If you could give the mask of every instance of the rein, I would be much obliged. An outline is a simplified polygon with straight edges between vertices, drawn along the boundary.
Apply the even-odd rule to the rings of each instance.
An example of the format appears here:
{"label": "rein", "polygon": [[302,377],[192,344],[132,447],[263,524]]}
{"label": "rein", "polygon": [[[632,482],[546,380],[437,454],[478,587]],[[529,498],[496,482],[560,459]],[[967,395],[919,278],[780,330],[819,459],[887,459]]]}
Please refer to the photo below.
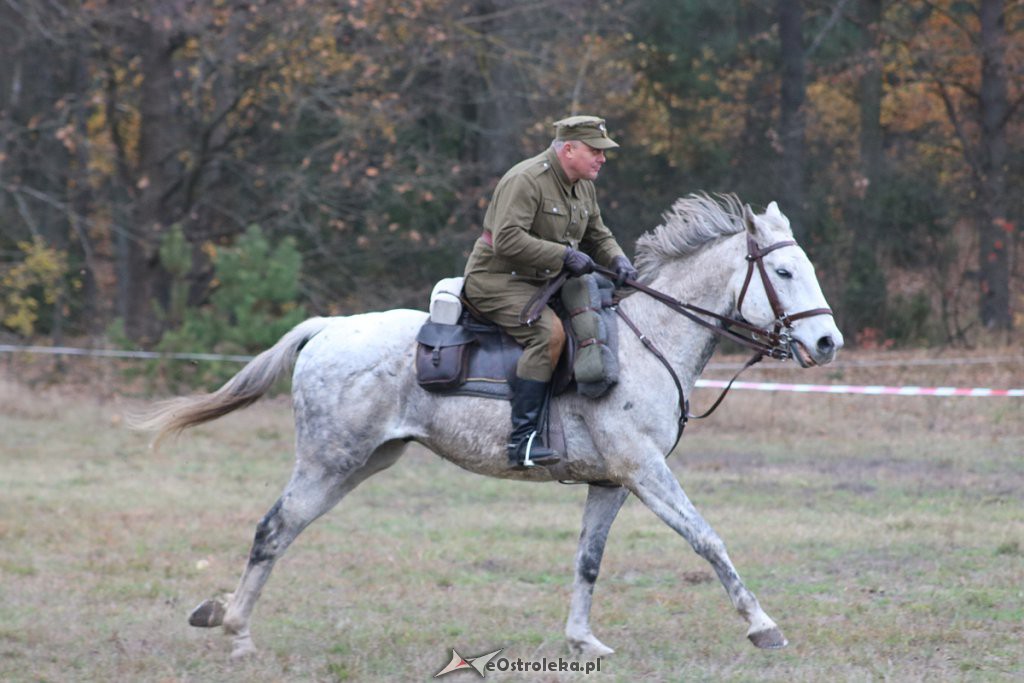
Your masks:
{"label": "rein", "polygon": [[[667,294],[630,279],[624,281],[625,285],[644,293],[719,336],[773,359],[784,360],[794,357],[789,346],[791,339],[788,333],[794,321],[818,315],[833,315],[831,308],[817,308],[791,314],[786,313],[769,278],[763,260],[764,256],[780,248],[798,245],[794,240],[780,241],[761,250],[751,236],[747,235],[748,254],[745,258],[748,264],[747,271],[735,309],[740,312],[756,266],[775,318],[771,329],[758,327],[740,317],[736,318],[720,314],[689,303],[682,302]],[[615,280],[617,276],[613,270],[600,266],[595,266],[595,271]],[[706,316],[717,320],[722,325],[717,325],[698,316]],[[745,336],[731,329],[738,326],[751,336]]]}
{"label": "rein", "polygon": [[[742,315],[742,305],[753,277],[755,264],[775,319],[771,329],[758,327],[739,317],[730,317],[678,300],[667,294],[630,279],[624,281],[625,285],[644,293],[717,335],[753,350],[754,354],[735,374],[708,410],[699,415],[690,414],[682,383],[666,357],[617,305],[616,312],[644,345],[667,369],[677,388],[680,415],[676,439],[668,454],[673,451],[681,438],[688,419],[703,419],[711,415],[719,406],[741,373],[766,357],[782,360],[792,358],[790,330],[794,321],[818,315],[833,315],[830,308],[815,308],[791,314],[786,313],[770,280],[763,260],[764,256],[778,249],[797,245],[796,241],[788,240],[778,242],[761,249],[751,235],[747,234],[747,271],[735,309]],[[618,276],[610,269],[595,265],[595,271],[614,279]],[[735,326],[750,334],[746,336],[730,328]],[[699,316],[706,316],[717,320],[720,324],[713,323]]]}

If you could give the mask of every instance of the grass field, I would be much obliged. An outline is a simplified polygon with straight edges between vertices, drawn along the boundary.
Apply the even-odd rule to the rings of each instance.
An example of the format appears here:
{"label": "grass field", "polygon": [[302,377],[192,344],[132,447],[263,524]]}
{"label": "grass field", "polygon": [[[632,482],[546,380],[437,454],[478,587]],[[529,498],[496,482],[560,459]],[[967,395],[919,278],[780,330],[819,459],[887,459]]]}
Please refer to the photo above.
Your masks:
{"label": "grass field", "polygon": [[[256,523],[277,497],[291,470],[292,423],[287,397],[275,398],[191,432],[154,454],[145,437],[123,428],[124,414],[142,403],[113,392],[31,386],[11,376],[9,366],[0,396],[0,681],[426,681],[449,662],[452,646],[468,657],[505,647],[503,656],[533,661],[566,657],[563,633],[584,488],[512,483],[474,477],[415,447],[397,467],[372,479],[304,533],[278,565],[254,613],[253,634],[262,654],[241,664],[228,662],[229,641],[218,631],[188,627],[187,614],[203,598],[235,587]],[[493,680],[698,681],[1022,680],[1024,664],[1024,400],[1012,399],[860,397],[734,392],[713,419],[691,425],[671,464],[690,496],[725,541],[741,574],[792,643],[783,651],[755,650],[710,568],[636,500],[628,501],[613,528],[595,595],[593,625],[596,636],[616,650],[595,674],[487,674]],[[1021,362],[1012,367],[827,369],[804,372],[753,370],[747,377],[817,382],[1021,386]],[[438,680],[478,680],[471,671]]]}

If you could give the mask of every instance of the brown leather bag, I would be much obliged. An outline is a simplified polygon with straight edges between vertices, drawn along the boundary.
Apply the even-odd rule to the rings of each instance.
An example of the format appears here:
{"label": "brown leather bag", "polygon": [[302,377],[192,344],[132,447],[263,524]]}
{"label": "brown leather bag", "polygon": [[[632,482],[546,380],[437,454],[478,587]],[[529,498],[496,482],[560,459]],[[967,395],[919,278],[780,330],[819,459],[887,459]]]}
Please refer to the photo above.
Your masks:
{"label": "brown leather bag", "polygon": [[432,391],[442,391],[456,389],[466,382],[470,345],[477,341],[474,335],[461,326],[429,322],[422,327],[417,335],[416,368],[418,383],[425,389]]}

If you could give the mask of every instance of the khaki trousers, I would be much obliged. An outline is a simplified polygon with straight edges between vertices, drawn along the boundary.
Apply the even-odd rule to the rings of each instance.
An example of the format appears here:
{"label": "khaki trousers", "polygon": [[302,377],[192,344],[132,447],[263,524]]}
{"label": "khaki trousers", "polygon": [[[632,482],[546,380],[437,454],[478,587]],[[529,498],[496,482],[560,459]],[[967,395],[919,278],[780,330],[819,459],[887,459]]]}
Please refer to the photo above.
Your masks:
{"label": "khaki trousers", "polygon": [[463,291],[468,300],[490,320],[504,329],[525,349],[518,362],[516,373],[519,378],[545,382],[550,380],[565,343],[565,333],[561,321],[550,307],[545,307],[539,320],[530,326],[520,325],[519,314],[540,288],[539,284],[498,273],[470,273],[465,279]]}

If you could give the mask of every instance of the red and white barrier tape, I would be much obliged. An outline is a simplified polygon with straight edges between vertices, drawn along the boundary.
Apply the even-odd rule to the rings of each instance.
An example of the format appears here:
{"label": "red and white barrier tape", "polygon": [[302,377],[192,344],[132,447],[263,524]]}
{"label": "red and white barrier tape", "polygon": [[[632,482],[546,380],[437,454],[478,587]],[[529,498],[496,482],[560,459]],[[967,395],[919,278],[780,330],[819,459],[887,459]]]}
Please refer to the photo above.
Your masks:
{"label": "red and white barrier tape", "polygon": [[[1001,389],[979,388],[896,386],[854,385],[825,385],[737,381],[732,384],[732,389],[783,392],[876,395],[918,396],[1009,397],[1024,397],[1024,389]],[[251,360],[253,356],[194,353],[165,353],[106,349],[86,349],[66,347],[18,346],[0,344],[0,352],[82,356],[96,356],[112,358],[145,359],[168,359],[200,361],[228,361],[245,363]],[[701,379],[696,382],[697,387],[724,388],[728,382],[720,380]],[[975,360],[979,362],[1005,362],[1017,360],[1004,358],[1000,359],[967,359],[968,362]],[[892,364],[911,364],[907,361],[892,361]],[[945,359],[947,364],[957,359]]]}
{"label": "red and white barrier tape", "polygon": [[[733,383],[732,388],[761,391],[781,391],[802,393],[858,394],[867,395],[927,396],[1000,397],[1024,397],[1024,389],[1008,389],[939,387],[856,385],[825,385],[738,381]],[[729,383],[726,381],[701,379],[696,382],[696,387],[723,388]]]}

